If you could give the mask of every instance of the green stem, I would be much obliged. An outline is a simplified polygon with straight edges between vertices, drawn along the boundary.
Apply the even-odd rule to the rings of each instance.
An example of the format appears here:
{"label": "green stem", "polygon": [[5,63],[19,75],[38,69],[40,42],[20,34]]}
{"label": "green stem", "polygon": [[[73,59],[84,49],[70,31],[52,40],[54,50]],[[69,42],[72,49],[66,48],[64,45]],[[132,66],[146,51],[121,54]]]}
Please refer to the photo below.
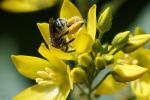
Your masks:
{"label": "green stem", "polygon": [[110,71],[102,78],[101,82],[100,80],[99,82],[91,91],[92,93],[95,89],[99,88],[98,87],[105,79],[111,72]]}
{"label": "green stem", "polygon": [[91,86],[92,82],[90,82],[89,87],[88,100],[92,100],[91,94],[92,96],[92,91]]}
{"label": "green stem", "polygon": [[81,91],[84,95],[88,96],[88,95],[84,89],[78,84],[75,85],[81,90]]}
{"label": "green stem", "polygon": [[100,29],[99,32],[98,38],[101,42],[102,37],[104,33],[100,32]]}

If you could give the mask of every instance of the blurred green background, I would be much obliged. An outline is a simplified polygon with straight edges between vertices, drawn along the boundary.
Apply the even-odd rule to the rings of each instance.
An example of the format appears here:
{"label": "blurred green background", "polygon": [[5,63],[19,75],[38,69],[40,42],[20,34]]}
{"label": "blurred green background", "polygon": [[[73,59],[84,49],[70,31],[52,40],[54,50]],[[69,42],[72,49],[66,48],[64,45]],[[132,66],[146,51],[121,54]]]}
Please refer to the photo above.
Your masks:
{"label": "blurred green background", "polygon": [[[49,19],[53,16],[55,17],[59,15],[60,5],[61,7],[61,2],[60,2],[54,6],[53,7],[38,11],[34,12],[26,13],[15,13],[9,12],[2,10],[0,10],[0,100],[11,100],[14,95],[20,91],[34,83],[30,80],[24,77],[16,71],[15,67],[12,63],[10,57],[11,54],[21,54],[26,55],[39,56],[37,49],[43,40],[39,31],[36,25],[37,22],[48,22]],[[97,3],[98,8],[97,13],[98,15],[104,7],[110,5],[113,7],[113,22],[112,27],[110,31],[104,35],[103,41],[111,41],[114,35],[121,31],[129,30],[133,31],[136,26],[139,26],[143,28],[145,32],[150,33],[150,1],[148,0],[72,0],[75,5],[79,8],[85,18],[86,18],[86,15],[89,8],[92,4]],[[123,90],[120,94],[121,95],[115,94],[101,97],[102,100],[118,100],[118,98],[121,98],[121,100],[127,100],[128,98],[129,93],[126,93],[127,90]]]}

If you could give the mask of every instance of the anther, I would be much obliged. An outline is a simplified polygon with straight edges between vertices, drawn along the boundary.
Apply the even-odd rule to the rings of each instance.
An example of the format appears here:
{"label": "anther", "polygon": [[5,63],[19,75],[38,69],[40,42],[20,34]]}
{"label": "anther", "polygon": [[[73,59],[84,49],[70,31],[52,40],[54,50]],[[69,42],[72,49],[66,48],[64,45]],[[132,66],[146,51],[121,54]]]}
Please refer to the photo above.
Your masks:
{"label": "anther", "polygon": [[38,75],[42,78],[48,78],[49,74],[47,72],[43,71],[38,71],[37,74]]}
{"label": "anther", "polygon": [[43,86],[55,84],[54,83],[53,81],[41,81],[39,82],[38,83],[38,84]]}

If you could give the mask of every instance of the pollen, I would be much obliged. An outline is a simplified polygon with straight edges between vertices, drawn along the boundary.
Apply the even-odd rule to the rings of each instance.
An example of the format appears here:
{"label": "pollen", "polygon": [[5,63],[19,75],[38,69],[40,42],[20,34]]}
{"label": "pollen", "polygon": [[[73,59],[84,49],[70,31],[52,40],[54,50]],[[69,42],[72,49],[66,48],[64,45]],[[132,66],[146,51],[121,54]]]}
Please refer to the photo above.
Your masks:
{"label": "pollen", "polygon": [[37,75],[38,77],[36,79],[36,83],[38,83],[38,84],[43,86],[50,85],[59,85],[61,82],[61,78],[60,74],[59,74],[51,69],[46,67],[45,70],[40,71],[42,70],[38,71],[37,70]]}
{"label": "pollen", "polygon": [[135,60],[132,60],[132,64],[137,65],[138,64],[138,60],[137,59],[133,59]]}

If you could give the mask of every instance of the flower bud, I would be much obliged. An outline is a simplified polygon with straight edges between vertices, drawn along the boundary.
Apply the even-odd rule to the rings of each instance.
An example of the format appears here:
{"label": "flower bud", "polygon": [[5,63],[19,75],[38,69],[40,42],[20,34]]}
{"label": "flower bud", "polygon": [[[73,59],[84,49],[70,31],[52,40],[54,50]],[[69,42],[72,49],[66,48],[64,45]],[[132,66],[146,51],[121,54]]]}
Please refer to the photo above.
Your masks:
{"label": "flower bud", "polygon": [[100,43],[99,39],[96,39],[92,47],[92,50],[95,52],[99,52],[101,47],[101,43]]}
{"label": "flower bud", "polygon": [[105,54],[107,55],[104,55],[104,58],[107,64],[108,65],[113,63],[114,61],[114,56],[109,54]]}
{"label": "flower bud", "polygon": [[108,43],[106,43],[102,45],[100,49],[100,52],[103,53],[107,53],[108,51]]}
{"label": "flower bud", "polygon": [[106,62],[103,56],[98,56],[100,55],[96,56],[95,60],[94,61],[95,67],[101,70],[101,69],[105,68]]}
{"label": "flower bud", "polygon": [[127,82],[132,81],[138,78],[144,74],[147,70],[147,68],[141,67],[137,65],[129,65],[125,64],[123,65],[116,65],[113,69],[112,74],[115,80],[121,82]]}
{"label": "flower bud", "polygon": [[111,28],[112,22],[112,11],[110,7],[108,7],[100,16],[98,20],[98,24],[97,27],[100,33],[102,33],[106,32]]}
{"label": "flower bud", "polygon": [[76,67],[75,69],[74,67],[72,71],[71,69],[71,77],[72,77],[74,82],[77,83],[82,83],[86,81],[87,80],[87,76],[85,71],[81,68],[80,67]]}
{"label": "flower bud", "polygon": [[137,35],[133,37],[129,38],[129,39],[128,43],[124,46],[123,51],[123,52],[128,53],[132,52],[145,44],[150,40],[150,34],[146,34],[142,35]]}
{"label": "flower bud", "polygon": [[117,34],[114,38],[112,42],[112,46],[118,49],[119,50],[123,48],[126,44],[128,42],[130,31],[124,31],[126,32],[121,32]]}
{"label": "flower bud", "polygon": [[142,29],[141,27],[136,27],[134,33],[134,35],[138,35],[145,34],[145,33]]}
{"label": "flower bud", "polygon": [[78,64],[83,67],[88,67],[92,62],[92,58],[89,53],[84,53],[80,55],[79,54],[78,60]]}

